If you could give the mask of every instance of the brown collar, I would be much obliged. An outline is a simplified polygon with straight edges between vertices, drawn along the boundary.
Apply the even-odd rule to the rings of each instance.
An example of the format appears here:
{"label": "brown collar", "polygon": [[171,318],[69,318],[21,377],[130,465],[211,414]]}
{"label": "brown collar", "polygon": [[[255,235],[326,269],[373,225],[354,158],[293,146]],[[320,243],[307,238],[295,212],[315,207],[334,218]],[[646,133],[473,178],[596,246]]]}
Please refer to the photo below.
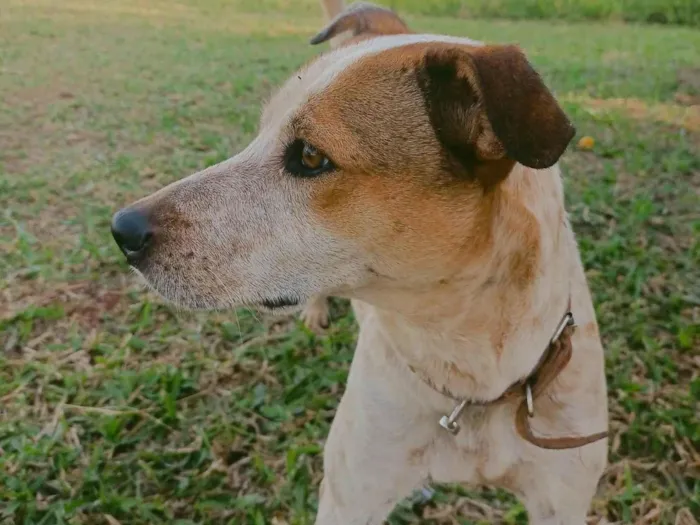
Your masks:
{"label": "brown collar", "polygon": [[529,419],[534,416],[534,402],[546,389],[566,366],[572,357],[572,337],[575,327],[570,298],[567,310],[539,361],[529,375],[513,384],[497,399],[485,402],[457,398],[444,389],[437,389],[433,382],[410,367],[423,381],[436,391],[458,402],[451,414],[442,416],[439,422],[440,426],[455,436],[461,430],[457,421],[467,406],[491,406],[513,400],[519,400],[515,421],[516,430],[521,437],[533,445],[546,449],[568,449],[581,447],[607,437],[607,431],[584,436],[572,436],[553,438],[534,436]]}

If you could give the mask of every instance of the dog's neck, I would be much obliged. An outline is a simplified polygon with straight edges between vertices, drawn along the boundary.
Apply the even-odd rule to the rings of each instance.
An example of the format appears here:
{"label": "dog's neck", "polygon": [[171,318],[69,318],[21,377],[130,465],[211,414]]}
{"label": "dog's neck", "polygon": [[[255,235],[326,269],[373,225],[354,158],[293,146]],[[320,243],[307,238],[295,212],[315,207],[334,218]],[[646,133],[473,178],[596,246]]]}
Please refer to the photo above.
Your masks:
{"label": "dog's neck", "polygon": [[561,181],[558,168],[536,171],[517,165],[499,190],[492,219],[492,248],[483,260],[473,263],[448,281],[424,290],[409,289],[383,293],[381,301],[371,301],[376,306],[375,313],[382,321],[378,324],[386,333],[389,342],[410,366],[418,370],[439,388],[443,388],[456,396],[484,401],[495,399],[514,382],[528,374],[542,355],[553,332],[565,312],[571,291],[570,282],[578,267],[575,242],[565,214]]}

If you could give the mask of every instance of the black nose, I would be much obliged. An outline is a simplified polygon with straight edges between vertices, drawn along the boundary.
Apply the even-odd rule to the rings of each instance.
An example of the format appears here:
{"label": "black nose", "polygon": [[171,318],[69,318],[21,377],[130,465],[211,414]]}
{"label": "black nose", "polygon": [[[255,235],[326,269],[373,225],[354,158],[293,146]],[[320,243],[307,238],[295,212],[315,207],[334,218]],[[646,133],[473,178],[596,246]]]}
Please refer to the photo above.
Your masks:
{"label": "black nose", "polygon": [[128,261],[133,263],[142,258],[153,238],[153,232],[146,216],[140,211],[128,208],[126,208],[117,212],[113,217],[111,227],[112,234],[117,244],[126,256]]}

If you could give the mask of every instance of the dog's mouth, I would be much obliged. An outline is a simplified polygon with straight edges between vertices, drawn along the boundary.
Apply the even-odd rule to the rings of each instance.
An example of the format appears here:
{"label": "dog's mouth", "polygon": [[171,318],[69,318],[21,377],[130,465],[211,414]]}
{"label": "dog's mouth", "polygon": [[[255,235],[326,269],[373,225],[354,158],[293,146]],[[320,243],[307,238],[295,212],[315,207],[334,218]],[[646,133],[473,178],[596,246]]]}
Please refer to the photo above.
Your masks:
{"label": "dog's mouth", "polygon": [[201,310],[205,311],[224,310],[241,307],[282,315],[296,313],[306,300],[302,295],[295,293],[265,296],[261,298],[231,297],[220,298],[215,296],[207,289],[209,293],[199,294],[194,290],[180,286],[173,286],[171,282],[160,274],[150,275],[142,269],[132,266],[132,270],[137,274],[148,287],[168,302],[173,303],[186,310]]}
{"label": "dog's mouth", "polygon": [[278,312],[294,310],[300,305],[301,299],[297,296],[280,296],[277,297],[265,299],[259,302],[258,305],[262,309],[272,312]]}

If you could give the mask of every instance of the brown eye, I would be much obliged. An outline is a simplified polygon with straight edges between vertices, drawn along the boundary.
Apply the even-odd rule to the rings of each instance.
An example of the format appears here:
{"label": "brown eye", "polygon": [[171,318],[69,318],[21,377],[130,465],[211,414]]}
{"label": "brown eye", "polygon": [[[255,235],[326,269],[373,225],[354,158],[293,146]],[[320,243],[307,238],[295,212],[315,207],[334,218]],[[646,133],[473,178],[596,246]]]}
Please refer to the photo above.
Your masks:
{"label": "brown eye", "polygon": [[288,146],[285,156],[285,169],[291,174],[300,177],[314,177],[327,172],[333,171],[335,167],[328,157],[312,145],[302,140],[296,140]]}
{"label": "brown eye", "polygon": [[310,170],[315,170],[322,169],[327,162],[328,164],[328,159],[315,148],[308,144],[304,144],[301,155],[301,164],[306,168]]}

